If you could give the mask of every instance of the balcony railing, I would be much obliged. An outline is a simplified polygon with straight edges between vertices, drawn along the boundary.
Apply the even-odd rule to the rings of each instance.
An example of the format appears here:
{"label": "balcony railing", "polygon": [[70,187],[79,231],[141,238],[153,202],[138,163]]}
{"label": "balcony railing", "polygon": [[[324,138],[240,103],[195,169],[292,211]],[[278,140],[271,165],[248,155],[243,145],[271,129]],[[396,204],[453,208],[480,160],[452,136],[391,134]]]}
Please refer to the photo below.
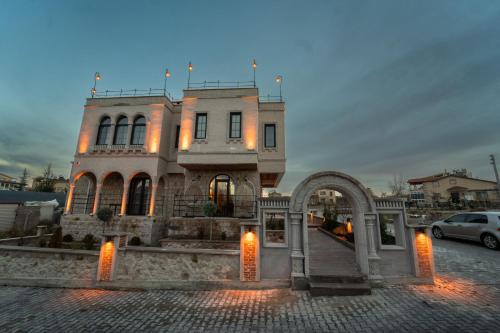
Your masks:
{"label": "balcony railing", "polygon": [[207,217],[207,206],[211,205],[215,205],[215,217],[255,218],[257,215],[257,200],[255,196],[247,195],[232,195],[225,197],[217,202],[208,196],[200,195],[176,195],[174,198],[174,202],[173,213],[174,217]]}
{"label": "balcony railing", "polygon": [[172,96],[167,90],[163,89],[156,89],[150,88],[148,89],[130,89],[126,90],[122,89],[118,90],[112,90],[96,91],[90,96],[93,98],[101,98],[122,97],[128,97],[151,96],[163,96],[167,97],[171,100],[173,100]]}
{"label": "balcony railing", "polygon": [[255,88],[256,86],[255,81],[204,81],[202,82],[188,82],[188,86],[187,89],[210,89],[210,88],[214,89],[223,88]]}

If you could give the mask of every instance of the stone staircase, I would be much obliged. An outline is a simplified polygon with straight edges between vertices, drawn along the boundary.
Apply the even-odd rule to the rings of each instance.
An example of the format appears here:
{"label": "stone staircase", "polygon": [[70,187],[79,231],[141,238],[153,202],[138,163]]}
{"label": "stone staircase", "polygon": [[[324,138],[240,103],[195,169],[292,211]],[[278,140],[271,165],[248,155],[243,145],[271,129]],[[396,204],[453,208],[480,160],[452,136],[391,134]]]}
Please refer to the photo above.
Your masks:
{"label": "stone staircase", "polygon": [[356,262],[355,251],[317,229],[308,229],[309,234],[310,262],[310,270],[309,285],[311,296],[340,296],[371,295],[371,290],[370,285],[366,277],[360,272]]}

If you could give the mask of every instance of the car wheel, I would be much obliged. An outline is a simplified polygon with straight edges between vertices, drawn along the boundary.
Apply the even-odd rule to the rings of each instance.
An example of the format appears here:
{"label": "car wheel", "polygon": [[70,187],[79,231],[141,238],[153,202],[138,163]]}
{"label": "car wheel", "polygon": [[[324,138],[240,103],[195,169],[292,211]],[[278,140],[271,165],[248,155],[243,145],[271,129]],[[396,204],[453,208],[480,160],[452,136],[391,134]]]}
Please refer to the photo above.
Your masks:
{"label": "car wheel", "polygon": [[432,232],[434,236],[436,239],[440,239],[444,238],[444,235],[442,231],[439,227],[434,227],[432,230]]}
{"label": "car wheel", "polygon": [[499,242],[496,237],[490,234],[485,234],[482,239],[482,242],[487,248],[492,249],[497,249],[499,246]]}

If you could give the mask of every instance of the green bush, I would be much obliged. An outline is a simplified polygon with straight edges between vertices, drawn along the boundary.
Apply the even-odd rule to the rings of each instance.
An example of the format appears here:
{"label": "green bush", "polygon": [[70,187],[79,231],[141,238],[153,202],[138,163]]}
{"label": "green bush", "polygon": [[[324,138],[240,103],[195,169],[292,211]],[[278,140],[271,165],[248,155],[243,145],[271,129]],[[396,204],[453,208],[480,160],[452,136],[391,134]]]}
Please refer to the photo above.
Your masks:
{"label": "green bush", "polygon": [[73,240],[74,240],[72,235],[70,234],[66,234],[65,236],[64,234],[63,241],[64,242],[73,242]]}
{"label": "green bush", "polygon": [[225,241],[227,239],[227,235],[225,231],[224,230],[221,234],[221,240]]}
{"label": "green bush", "polygon": [[325,206],[323,213],[324,221],[322,227],[326,230],[332,232],[333,232],[335,228],[341,225],[337,220],[337,213],[335,209],[334,210],[330,210],[329,208]]}
{"label": "green bush", "polygon": [[95,237],[91,234],[86,234],[82,241],[85,249],[88,250],[93,250],[94,248],[94,244],[96,241]]}
{"label": "green bush", "polygon": [[141,239],[139,237],[135,236],[133,237],[132,237],[129,243],[129,245],[136,246],[140,246],[142,243]]}
{"label": "green bush", "polygon": [[98,209],[96,215],[98,219],[105,223],[110,222],[113,217],[113,212],[110,208],[106,207],[103,207]]}
{"label": "green bush", "polygon": [[205,216],[210,217],[216,216],[215,215],[217,211],[217,208],[215,204],[211,201],[209,201],[203,206]]}
{"label": "green bush", "polygon": [[48,247],[53,248],[61,248],[62,246],[63,237],[62,236],[62,229],[63,228],[60,227],[56,228],[51,237],[48,244]]}

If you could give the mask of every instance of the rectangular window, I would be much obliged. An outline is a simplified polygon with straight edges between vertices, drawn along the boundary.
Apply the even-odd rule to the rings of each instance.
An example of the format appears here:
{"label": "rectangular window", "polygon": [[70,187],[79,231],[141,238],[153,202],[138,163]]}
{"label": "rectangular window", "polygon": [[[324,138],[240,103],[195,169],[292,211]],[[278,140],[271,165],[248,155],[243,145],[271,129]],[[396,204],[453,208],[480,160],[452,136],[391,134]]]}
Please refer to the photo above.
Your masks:
{"label": "rectangular window", "polygon": [[276,125],[274,124],[265,124],[264,133],[264,147],[267,148],[275,148],[276,146]]}
{"label": "rectangular window", "polygon": [[276,247],[287,247],[286,237],[286,211],[276,211],[274,212],[264,212],[264,234],[265,246]]}
{"label": "rectangular window", "polygon": [[231,112],[230,115],[230,124],[229,137],[232,138],[241,138],[241,112]]}
{"label": "rectangular window", "polygon": [[195,139],[204,139],[206,138],[207,120],[207,114],[205,113],[197,113],[196,116]]}
{"label": "rectangular window", "polygon": [[179,143],[180,129],[180,125],[177,125],[176,128],[175,144],[175,148],[178,148],[179,147]]}
{"label": "rectangular window", "polygon": [[403,226],[402,215],[398,213],[379,213],[379,220],[380,242],[382,247],[389,248],[400,249],[405,247],[404,242],[404,235]]}

